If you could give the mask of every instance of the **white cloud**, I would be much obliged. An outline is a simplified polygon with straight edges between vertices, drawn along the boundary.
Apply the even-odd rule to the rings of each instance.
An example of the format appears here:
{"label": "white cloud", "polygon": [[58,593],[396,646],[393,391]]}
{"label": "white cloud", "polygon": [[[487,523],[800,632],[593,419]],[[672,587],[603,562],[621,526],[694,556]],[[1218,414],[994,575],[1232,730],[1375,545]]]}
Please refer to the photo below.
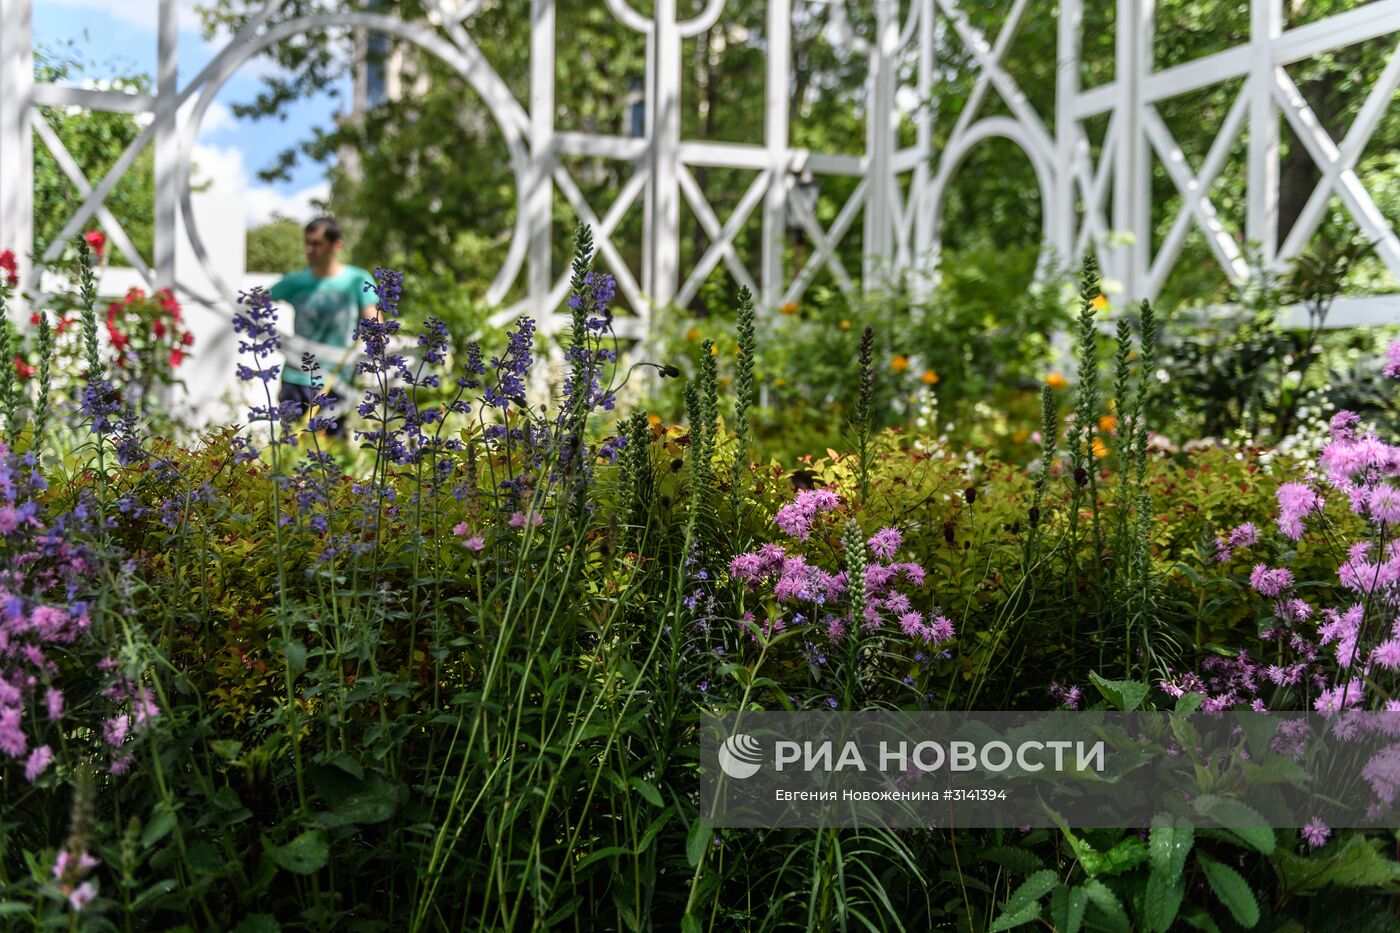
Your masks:
{"label": "white cloud", "polygon": [[329,198],[330,187],[327,181],[290,193],[283,193],[267,187],[252,188],[244,194],[249,228],[269,221],[276,214],[302,222],[308,222],[323,211],[312,204],[313,200],[324,201]]}
{"label": "white cloud", "polygon": [[215,191],[230,197],[243,206],[245,224],[249,229],[267,222],[276,214],[304,222],[313,218],[319,211],[311,202],[328,199],[330,191],[329,182],[323,182],[292,192],[282,191],[256,183],[248,170],[242,152],[234,147],[200,144],[195,147],[193,181],[196,185],[208,182]]}
{"label": "white cloud", "polygon": [[[217,100],[213,100],[206,110],[199,128],[199,138],[214,134],[224,129],[236,126],[237,122],[228,106]],[[197,97],[191,96],[181,108],[177,120],[182,124],[188,121],[197,102]]]}

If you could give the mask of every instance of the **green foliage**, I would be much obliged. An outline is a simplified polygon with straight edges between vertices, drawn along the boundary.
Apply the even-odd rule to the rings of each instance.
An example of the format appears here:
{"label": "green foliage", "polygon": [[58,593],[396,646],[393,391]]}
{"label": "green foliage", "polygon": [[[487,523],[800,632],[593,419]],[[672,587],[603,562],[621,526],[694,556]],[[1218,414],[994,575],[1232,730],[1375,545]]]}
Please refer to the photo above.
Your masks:
{"label": "green foliage", "polygon": [[289,218],[277,215],[270,221],[247,231],[246,268],[251,272],[287,274],[306,265],[303,244],[303,224]]}

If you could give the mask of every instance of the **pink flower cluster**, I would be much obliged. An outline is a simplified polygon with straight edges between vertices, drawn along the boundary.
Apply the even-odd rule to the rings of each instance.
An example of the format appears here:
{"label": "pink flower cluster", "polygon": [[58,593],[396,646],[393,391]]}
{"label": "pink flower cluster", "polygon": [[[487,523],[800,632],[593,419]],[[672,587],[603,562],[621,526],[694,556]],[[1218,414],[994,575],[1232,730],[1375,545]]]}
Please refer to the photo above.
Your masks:
{"label": "pink flower cluster", "polygon": [[1251,546],[1259,540],[1259,532],[1254,524],[1247,522],[1237,526],[1225,537],[1217,537],[1216,541],[1217,551],[1216,557],[1218,562],[1223,563],[1227,562],[1232,558],[1234,550]]}
{"label": "pink flower cluster", "polygon": [[780,509],[774,519],[775,523],[786,534],[803,541],[808,540],[819,514],[834,511],[840,504],[839,498],[833,491],[822,489],[800,491],[792,502]]}
{"label": "pink flower cluster", "polygon": [[[826,610],[821,619],[832,642],[840,641],[856,620],[836,608],[849,592],[848,572],[830,573],[774,542],[734,557],[729,564],[729,577],[750,589],[770,585],[773,600],[794,609],[793,622],[807,619],[802,610]],[[892,561],[903,540],[898,529],[886,526],[865,542],[876,559],[866,565],[864,575],[864,617],[858,621],[864,630],[875,630],[892,621],[908,637],[936,646],[954,637],[954,624],[941,612],[924,613],[914,608],[908,595],[895,589],[899,580],[918,588],[925,583],[925,571],[919,564]],[[839,496],[828,490],[804,490],[778,512],[774,519],[780,530],[802,542],[809,538],[820,515],[835,510],[840,504]],[[782,630],[788,620],[770,619],[768,625],[774,631]]]}
{"label": "pink flower cluster", "polygon": [[[57,604],[58,599],[70,600],[91,575],[91,561],[66,538],[89,517],[82,504],[51,528],[41,521],[35,500],[45,485],[31,458],[16,458],[0,443],[0,756],[22,761],[25,779],[33,783],[54,763],[56,738],[65,718],[62,660],[76,656],[75,646],[86,642],[92,629],[86,604],[79,601]],[[139,728],[160,714],[151,691],[112,673],[103,697],[110,705],[99,727],[108,745],[119,753],[135,727]],[[120,762],[128,755],[114,759],[113,770],[121,770]],[[102,669],[114,672],[115,664]]]}

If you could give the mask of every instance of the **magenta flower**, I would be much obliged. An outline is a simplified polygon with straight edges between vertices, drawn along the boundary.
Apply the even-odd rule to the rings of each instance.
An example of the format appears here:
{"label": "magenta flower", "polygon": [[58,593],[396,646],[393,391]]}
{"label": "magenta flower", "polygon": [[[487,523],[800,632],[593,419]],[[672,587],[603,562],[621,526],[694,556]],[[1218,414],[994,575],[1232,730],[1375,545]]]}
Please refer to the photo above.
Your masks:
{"label": "magenta flower", "polygon": [[1319,496],[1309,487],[1300,483],[1287,483],[1279,487],[1276,494],[1279,507],[1277,524],[1284,535],[1295,541],[1300,539],[1304,531],[1302,519],[1309,514],[1319,509],[1322,504]]}
{"label": "magenta flower", "polygon": [[468,535],[471,530],[467,522],[460,522],[453,527],[453,534],[459,537]]}
{"label": "magenta flower", "polygon": [[1372,661],[1391,671],[1400,670],[1400,639],[1393,638],[1383,642],[1372,651]]}
{"label": "magenta flower", "polygon": [[533,527],[537,527],[542,524],[543,518],[542,514],[534,510],[530,510],[528,513],[519,511],[512,514],[507,523],[511,528],[524,528],[527,524]]}
{"label": "magenta flower", "polygon": [[1319,818],[1314,818],[1301,830],[1301,834],[1311,847],[1318,848],[1325,844],[1331,834],[1331,830]]}
{"label": "magenta flower", "polygon": [[479,535],[468,537],[463,543],[464,546],[475,554],[480,554],[484,549],[485,545],[485,541],[483,537]]}
{"label": "magenta flower", "polygon": [[130,718],[125,715],[120,715],[107,720],[104,724],[103,733],[105,741],[113,747],[120,747],[126,740],[130,725]]}
{"label": "magenta flower", "polygon": [[1396,340],[1389,345],[1385,353],[1386,363],[1383,371],[1385,376],[1389,378],[1395,378],[1400,377],[1400,340]]}
{"label": "magenta flower", "polygon": [[892,526],[882,529],[869,539],[868,544],[873,554],[882,560],[888,560],[892,558],[900,546],[902,539],[900,532]]}
{"label": "magenta flower", "polygon": [[1341,410],[1336,413],[1329,422],[1329,430],[1332,440],[1349,441],[1356,439],[1355,429],[1360,419],[1356,413],[1348,410]]}
{"label": "magenta flower", "polygon": [[1388,484],[1379,484],[1370,490],[1367,503],[1368,509],[1373,520],[1393,524],[1400,521],[1400,491]]}
{"label": "magenta flower", "polygon": [[30,755],[25,766],[25,777],[28,782],[33,783],[52,761],[53,755],[51,748],[47,745],[42,745],[35,748]]}
{"label": "magenta flower", "polygon": [[1293,586],[1294,580],[1292,573],[1286,568],[1269,569],[1265,564],[1260,563],[1255,566],[1251,574],[1250,581],[1252,588],[1263,595],[1271,597],[1277,596]]}
{"label": "magenta flower", "polygon": [[774,522],[785,533],[800,540],[806,540],[810,535],[816,518],[819,514],[832,511],[839,506],[839,497],[829,490],[818,489],[800,491],[792,502],[786,505],[775,515]]}
{"label": "magenta flower", "polygon": [[7,707],[0,709],[0,751],[12,758],[18,758],[24,754],[28,746],[28,740],[26,735],[20,727],[21,711],[18,707]]}
{"label": "magenta flower", "polygon": [[96,891],[91,882],[85,881],[68,894],[68,902],[74,911],[82,911],[96,896]]}
{"label": "magenta flower", "polygon": [[1232,529],[1228,537],[1228,542],[1231,548],[1239,548],[1251,546],[1257,542],[1259,537],[1259,532],[1253,523],[1246,522]]}

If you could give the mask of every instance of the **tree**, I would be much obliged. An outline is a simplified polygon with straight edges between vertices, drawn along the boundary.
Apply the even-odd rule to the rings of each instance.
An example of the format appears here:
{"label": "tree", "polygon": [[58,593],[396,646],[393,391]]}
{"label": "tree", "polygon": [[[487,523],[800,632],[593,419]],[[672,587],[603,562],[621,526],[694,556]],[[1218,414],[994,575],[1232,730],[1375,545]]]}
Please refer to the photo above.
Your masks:
{"label": "tree", "polygon": [[[132,115],[43,106],[39,110],[91,185],[96,186],[143,128]],[[153,255],[154,221],[154,151],[148,146],[137,158],[104,203],[126,231],[139,255],[149,263]],[[36,141],[34,153],[35,256],[42,255],[84,199],[45,145]],[[36,81],[76,83],[88,68],[74,52],[70,43],[65,47],[36,49]],[[150,94],[151,84],[148,76],[126,74],[102,85],[108,89]],[[113,244],[110,259],[118,264],[128,261]]]}
{"label": "tree", "polygon": [[281,215],[274,215],[273,219],[248,231],[246,268],[249,272],[279,273],[284,274],[305,266],[305,256],[303,246],[303,225],[297,221]]}

